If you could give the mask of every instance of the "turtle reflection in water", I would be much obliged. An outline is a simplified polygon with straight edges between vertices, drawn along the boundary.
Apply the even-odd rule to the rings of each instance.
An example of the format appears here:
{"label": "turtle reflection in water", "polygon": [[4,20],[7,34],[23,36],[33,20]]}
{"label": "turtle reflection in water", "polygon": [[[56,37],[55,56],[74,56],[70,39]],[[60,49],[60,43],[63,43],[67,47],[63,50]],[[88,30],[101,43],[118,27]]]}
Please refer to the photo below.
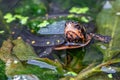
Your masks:
{"label": "turtle reflection in water", "polygon": [[37,35],[39,36],[30,33],[28,30],[24,29],[22,29],[22,30],[15,33],[16,30],[17,31],[17,28],[14,29],[15,31],[11,32],[14,33],[13,38],[20,38],[20,37],[26,42],[32,45],[33,47],[42,49],[42,50],[39,55],[41,57],[43,57],[47,55],[53,50],[57,50],[70,49],[83,47],[89,44],[92,39],[100,41],[105,43],[109,43],[109,42],[111,39],[111,37],[107,36],[103,36],[99,34],[95,34],[90,32],[88,34],[84,26],[77,22],[71,21],[67,21],[65,24],[64,34],[63,35],[61,34],[45,35]]}

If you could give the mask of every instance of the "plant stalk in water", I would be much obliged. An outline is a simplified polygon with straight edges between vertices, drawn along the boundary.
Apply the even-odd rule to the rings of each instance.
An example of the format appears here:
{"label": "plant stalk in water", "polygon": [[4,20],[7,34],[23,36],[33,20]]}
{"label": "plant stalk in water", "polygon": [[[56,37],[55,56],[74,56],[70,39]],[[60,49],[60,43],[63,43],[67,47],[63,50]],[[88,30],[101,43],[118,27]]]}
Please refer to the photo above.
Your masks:
{"label": "plant stalk in water", "polygon": [[107,61],[96,66],[91,68],[92,69],[88,69],[84,71],[82,71],[80,72],[77,77],[74,78],[74,80],[83,80],[93,75],[98,72],[101,72],[101,67],[103,66],[107,66],[111,64],[120,62],[120,59],[114,59]]}

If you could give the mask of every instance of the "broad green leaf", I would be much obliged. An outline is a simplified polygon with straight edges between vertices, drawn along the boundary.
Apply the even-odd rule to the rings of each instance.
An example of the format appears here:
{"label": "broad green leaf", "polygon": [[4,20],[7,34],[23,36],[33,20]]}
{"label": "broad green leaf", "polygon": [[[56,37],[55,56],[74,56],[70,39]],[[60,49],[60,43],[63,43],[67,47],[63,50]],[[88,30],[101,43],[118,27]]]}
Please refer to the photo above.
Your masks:
{"label": "broad green leaf", "polygon": [[18,40],[13,40],[13,44],[15,45],[13,49],[13,54],[14,54],[19,58],[17,59],[23,60],[27,60],[34,59],[38,58],[35,52],[31,46],[23,41],[22,39],[16,39]]}
{"label": "broad green leaf", "polygon": [[4,41],[1,48],[0,49],[0,59],[6,63],[8,60],[12,60],[13,56],[12,58],[11,54],[13,46],[11,42],[11,40],[6,40],[8,41]]}
{"label": "broad green leaf", "polygon": [[[11,40],[6,40],[8,41],[4,41],[1,48],[0,49],[0,59],[6,63],[5,71],[7,72],[5,72],[7,76],[10,75],[14,74],[13,73],[13,71],[16,72],[16,71],[20,71],[23,67],[23,66],[19,60],[18,61],[18,57],[17,59],[16,56],[12,54],[12,50],[13,46]],[[17,69],[18,70],[15,69],[16,67]],[[13,64],[14,64],[14,65],[13,66]]]}
{"label": "broad green leaf", "polygon": [[[118,10],[117,9],[113,7],[114,8],[104,9],[99,13],[99,14],[97,18],[98,31],[100,34],[107,35],[111,36],[112,39],[108,45],[106,44],[98,44],[100,47],[103,46],[107,49],[101,49],[104,55],[104,60],[109,60],[110,59],[117,54],[120,53],[120,44],[119,46],[120,42],[120,15],[116,14],[118,13]],[[118,5],[116,3],[112,4],[115,5],[115,4]],[[115,0],[117,1],[119,0]],[[119,2],[118,4],[120,4]]]}

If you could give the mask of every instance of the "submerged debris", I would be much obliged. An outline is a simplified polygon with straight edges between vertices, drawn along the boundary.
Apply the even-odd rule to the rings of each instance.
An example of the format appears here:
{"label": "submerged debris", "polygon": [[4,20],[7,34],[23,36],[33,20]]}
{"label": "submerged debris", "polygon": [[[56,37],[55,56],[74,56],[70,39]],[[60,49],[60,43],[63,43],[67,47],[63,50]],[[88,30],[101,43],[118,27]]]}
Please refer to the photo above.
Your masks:
{"label": "submerged debris", "polygon": [[114,68],[110,67],[102,66],[101,71],[108,73],[116,73],[116,70]]}
{"label": "submerged debris", "polygon": [[10,76],[8,79],[9,80],[38,80],[40,79],[36,76],[31,74],[29,75],[16,75],[11,78]]}
{"label": "submerged debris", "polygon": [[40,68],[44,68],[51,69],[55,71],[57,71],[55,66],[49,64],[41,61],[35,60],[28,60],[27,63],[30,64],[39,66]]}

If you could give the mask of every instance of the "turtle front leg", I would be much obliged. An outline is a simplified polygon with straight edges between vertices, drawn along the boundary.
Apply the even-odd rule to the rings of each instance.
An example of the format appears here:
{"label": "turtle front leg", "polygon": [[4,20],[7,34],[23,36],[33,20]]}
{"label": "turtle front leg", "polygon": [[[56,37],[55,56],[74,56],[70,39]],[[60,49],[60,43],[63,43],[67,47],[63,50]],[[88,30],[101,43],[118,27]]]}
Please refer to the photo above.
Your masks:
{"label": "turtle front leg", "polygon": [[43,58],[48,57],[48,55],[52,52],[53,48],[51,47],[37,47],[33,46],[33,47],[36,52],[38,56]]}
{"label": "turtle front leg", "polygon": [[90,33],[90,35],[91,35],[93,39],[106,43],[109,43],[111,41],[111,37],[109,36],[105,36],[98,34]]}

